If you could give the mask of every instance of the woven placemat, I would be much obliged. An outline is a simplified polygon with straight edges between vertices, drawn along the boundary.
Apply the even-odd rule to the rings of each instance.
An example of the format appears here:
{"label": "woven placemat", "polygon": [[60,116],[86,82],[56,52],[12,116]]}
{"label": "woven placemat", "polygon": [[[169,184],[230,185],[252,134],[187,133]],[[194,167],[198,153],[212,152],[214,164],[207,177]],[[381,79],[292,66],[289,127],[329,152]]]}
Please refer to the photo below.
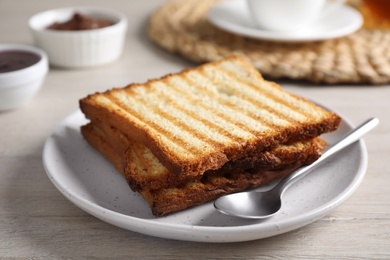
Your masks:
{"label": "woven placemat", "polygon": [[[359,9],[365,19],[365,23],[362,29],[350,35],[341,38],[316,42],[302,43],[281,43],[251,39],[226,32],[215,27],[208,22],[206,16],[209,9],[220,0],[168,0],[150,16],[149,31],[150,38],[159,45],[172,52],[178,53],[195,62],[202,63],[217,60],[223,57],[236,53],[246,56],[261,73],[266,78],[282,78],[298,80],[304,80],[316,83],[331,84],[349,83],[384,84],[390,82],[390,25],[385,23],[380,24],[363,9]],[[353,4],[356,8],[360,8],[358,0],[353,0],[348,4]]]}

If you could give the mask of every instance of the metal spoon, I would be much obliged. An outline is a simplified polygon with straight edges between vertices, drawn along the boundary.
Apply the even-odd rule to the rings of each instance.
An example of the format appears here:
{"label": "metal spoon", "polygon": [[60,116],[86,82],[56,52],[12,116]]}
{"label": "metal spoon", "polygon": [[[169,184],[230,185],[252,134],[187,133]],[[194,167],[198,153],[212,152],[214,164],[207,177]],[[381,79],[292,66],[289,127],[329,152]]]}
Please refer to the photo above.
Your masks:
{"label": "metal spoon", "polygon": [[301,168],[286,177],[279,182],[280,183],[270,190],[262,192],[257,191],[241,192],[220,197],[214,203],[214,207],[221,212],[225,214],[237,217],[253,219],[261,219],[270,217],[276,214],[280,210],[282,205],[281,198],[284,192],[295,182],[308,174],[312,170],[327,158],[346,147],[358,140],[365,134],[375,127],[380,121],[376,118],[371,118],[353,130],[332,146],[327,149],[318,160],[307,166]]}

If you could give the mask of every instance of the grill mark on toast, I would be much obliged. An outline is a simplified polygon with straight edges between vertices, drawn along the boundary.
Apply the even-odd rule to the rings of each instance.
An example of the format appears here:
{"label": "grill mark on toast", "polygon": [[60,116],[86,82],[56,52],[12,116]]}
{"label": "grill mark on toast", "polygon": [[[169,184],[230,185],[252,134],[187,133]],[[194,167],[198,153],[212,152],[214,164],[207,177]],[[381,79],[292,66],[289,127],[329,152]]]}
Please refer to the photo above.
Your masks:
{"label": "grill mark on toast", "polygon": [[[208,106],[203,103],[199,103],[199,106],[206,110],[211,111],[215,117],[220,119],[231,125],[231,131],[240,132],[246,132],[249,136],[244,138],[234,135],[234,138],[238,140],[236,140],[236,144],[232,143],[227,147],[225,147],[224,152],[230,161],[239,158],[243,156],[242,154],[237,154],[237,148],[245,154],[252,154],[255,150],[260,151],[271,149],[277,145],[277,142],[284,138],[271,133],[265,133],[265,131],[259,131],[255,129],[252,129],[248,131],[246,125],[242,124],[241,122],[226,116],[226,114],[218,111],[209,106]],[[192,97],[181,88],[177,88],[174,90],[183,95],[187,95],[187,97],[193,101],[197,101]],[[185,75],[181,75],[180,80],[187,79]],[[186,84],[190,87],[190,82]]]}
{"label": "grill mark on toast", "polygon": [[[314,115],[313,113],[319,110],[313,110],[311,106],[306,103],[303,103],[302,100],[307,101],[307,100],[289,93],[282,91],[281,87],[274,82],[264,81],[268,84],[272,85],[272,88],[264,86],[263,84],[256,84],[249,80],[245,77],[241,77],[241,80],[245,86],[246,85],[253,90],[257,92],[261,89],[267,92],[267,97],[270,97],[277,102],[282,104],[288,107],[298,113],[310,119],[318,118],[318,114]],[[221,72],[225,73],[227,75],[232,78],[237,78],[236,71],[233,71],[222,65],[220,68]],[[288,102],[282,97],[289,97],[290,101],[297,99],[300,101],[292,102]],[[294,123],[300,123],[297,120],[291,119]],[[253,73],[258,73],[257,71],[253,71]],[[273,92],[278,89],[277,93]],[[248,68],[249,70],[253,70],[252,68]],[[322,111],[320,114],[323,115]]]}
{"label": "grill mark on toast", "polygon": [[[166,92],[159,93],[159,95],[165,99],[166,99],[172,102],[170,105],[174,107],[176,110],[181,111],[187,115],[189,117],[199,122],[200,122],[210,130],[208,131],[213,131],[215,134],[217,131],[217,135],[219,135],[224,139],[228,139],[233,142],[237,140],[237,139],[244,140],[244,138],[237,136],[235,136],[224,128],[213,122],[202,116],[196,114],[187,107],[182,106],[177,103],[177,100],[173,99],[170,94],[169,96]],[[202,133],[201,133],[203,138],[206,138],[212,142],[214,142],[214,140],[210,139],[210,137]],[[171,87],[170,88],[170,90],[176,91],[177,90]],[[185,99],[188,101],[193,102],[193,100]],[[160,82],[159,84],[165,84],[161,82]],[[177,92],[181,94],[183,93],[181,92]],[[174,84],[172,83],[170,86]],[[188,98],[190,97],[185,97]]]}
{"label": "grill mark on toast", "polygon": [[[214,127],[221,131],[226,137],[236,141],[239,140],[245,140],[245,139],[242,135],[234,134],[226,129],[229,127],[236,127],[238,124],[239,126],[243,125],[239,122],[232,120],[231,120],[222,113],[203,103],[197,103],[200,109],[208,112],[212,111],[213,112],[214,122],[210,121],[209,122],[207,118],[201,118],[199,119],[203,121],[208,124],[209,124]],[[171,84],[170,89],[175,92],[186,98],[189,102],[196,103],[197,101],[195,98],[190,95],[180,88],[176,87],[175,84]],[[228,127],[223,127],[218,125],[215,121],[222,121],[223,123],[228,125]],[[252,136],[254,135],[250,132],[240,129],[242,132],[247,133],[244,135],[248,136],[248,135]],[[186,81],[183,76],[180,80]],[[186,84],[190,85],[191,84],[187,82]],[[193,114],[190,110],[189,113]]]}
{"label": "grill mark on toast", "polygon": [[[269,91],[266,92],[268,93],[262,93],[262,96],[275,101],[282,104],[286,107],[290,109],[290,111],[294,111],[294,113],[296,113],[304,117],[312,119],[313,115],[303,111],[296,111],[295,108],[297,107],[291,107],[291,105],[276,95]],[[237,80],[241,84],[246,86],[250,88],[255,92],[259,92],[259,85],[255,85],[252,83],[248,81],[244,81],[243,79],[239,80],[233,73],[225,69],[221,69],[226,75],[233,79]],[[280,112],[268,105],[263,105],[269,110],[270,110],[279,117],[283,119],[283,113]],[[298,122],[300,121],[290,117],[284,118],[284,119],[294,124],[295,123],[300,123]],[[251,103],[255,103],[259,104],[253,99],[248,99]]]}
{"label": "grill mark on toast", "polygon": [[[163,110],[159,109],[154,106],[148,106],[148,110],[151,111],[150,117],[153,114],[162,119],[165,119],[165,124],[171,125],[172,128],[179,128],[180,131],[174,131],[180,133],[182,131],[186,132],[190,135],[186,137],[177,135],[173,138],[172,132],[167,128],[163,127],[155,121],[151,121],[148,117],[149,124],[151,127],[159,129],[162,134],[167,138],[171,140],[178,146],[184,149],[186,152],[195,156],[199,153],[204,153],[203,147],[207,144],[205,142],[193,134],[193,130],[182,122],[169,114]],[[202,145],[199,146],[195,145],[195,142],[189,142],[188,139],[197,139]],[[143,104],[148,102],[141,96],[137,96]],[[144,121],[147,118],[143,117]]]}
{"label": "grill mark on toast", "polygon": [[[249,131],[247,126],[241,123],[237,117],[232,118],[230,117],[226,117],[226,113],[222,113],[211,106],[207,106],[204,102],[199,102],[199,106],[205,109],[210,112],[211,111],[215,116],[232,125],[231,130],[235,129],[241,131],[247,132],[250,136],[250,139],[248,136],[245,140],[237,139],[237,145],[241,148],[238,148],[246,153],[252,153],[256,150],[257,152],[266,150],[274,148],[279,142],[286,142],[286,136],[279,133],[273,129],[267,128],[266,131],[254,128],[250,128]],[[180,84],[181,87],[174,87],[176,84],[169,84],[173,89],[182,96],[184,96],[192,102],[197,102],[196,98],[184,91],[185,87],[183,87],[183,84]],[[224,151],[230,160],[239,158],[243,155],[237,155],[235,151],[236,145],[232,144],[227,148],[229,149]],[[189,81],[186,83],[189,88],[193,85],[198,85],[186,75],[188,74],[182,74],[178,80],[185,81],[183,80]],[[244,116],[237,108],[233,108],[234,112],[240,112]],[[223,102],[218,102],[219,105],[224,106]],[[253,136],[257,140],[253,142]],[[209,90],[205,91],[210,94]],[[256,119],[255,122],[259,123]],[[260,141],[260,144],[257,142]],[[173,79],[167,80],[169,81]],[[225,127],[226,129],[229,127]],[[249,119],[253,120],[252,118]]]}
{"label": "grill mark on toast", "polygon": [[[211,146],[222,148],[223,142],[219,142],[206,133],[208,131],[201,131],[201,128],[207,127],[210,125],[214,126],[215,129],[218,126],[213,125],[209,122],[201,119],[194,114],[187,110],[179,106],[175,103],[175,99],[161,92],[153,91],[152,97],[161,100],[167,101],[165,107],[168,111],[173,111],[168,108],[172,106],[176,116],[170,114],[164,110],[160,110],[154,107],[150,107],[155,113],[160,115],[172,122],[183,131],[188,133],[198,140],[203,143],[211,144]],[[192,124],[201,124],[199,128],[195,128],[199,131],[194,131],[194,125]],[[190,122],[190,118],[198,123],[191,121],[192,125],[186,122]],[[226,142],[226,136],[220,135]],[[188,143],[182,143],[181,146],[186,146]],[[199,148],[199,151],[204,152],[203,149]],[[182,116],[184,113],[187,117]],[[212,131],[212,127],[209,127],[210,129]]]}
{"label": "grill mark on toast", "polygon": [[[247,124],[240,122],[236,120],[232,120],[231,122],[239,127],[243,130],[251,133],[256,136],[260,135],[264,135],[265,131],[272,135],[272,132],[276,132],[268,124],[264,124],[262,121],[255,117],[238,109],[237,105],[232,103],[226,99],[223,98],[223,94],[219,94],[217,98],[220,103],[225,107],[238,114],[238,118],[242,120],[246,118]],[[218,86],[218,83],[209,78],[208,78],[203,75],[199,71],[196,75],[192,75],[192,77],[196,76],[197,77],[202,77],[211,84]],[[196,80],[187,74],[185,77],[192,84],[199,86],[202,86]],[[209,95],[213,95],[212,91],[207,88],[202,88],[202,91],[205,91]],[[258,128],[260,124],[264,130],[260,130],[260,127]]]}
{"label": "grill mark on toast", "polygon": [[[190,147],[188,142],[178,142],[181,140],[189,140],[188,136],[181,139],[175,139],[176,143],[182,147],[188,149],[188,153],[192,153],[194,156],[199,155],[205,156],[205,148],[211,154],[220,151],[222,147],[225,151],[227,146],[231,151],[232,142],[218,142],[204,132],[202,134],[201,130],[205,125],[195,128],[200,131],[194,132],[195,121],[191,121],[192,125],[185,122],[186,120],[181,120],[182,116],[179,114],[186,111],[177,106],[173,110],[168,107],[173,105],[167,101],[176,101],[165,94],[163,96],[158,87],[152,90],[153,86],[157,84],[163,84],[161,82],[152,81],[148,83],[148,92],[146,97],[142,95],[137,95],[137,89],[133,89],[134,94],[141,103],[148,104],[147,98],[150,100],[157,100],[159,104],[163,103],[167,109],[161,109],[157,108],[152,105],[147,108],[155,114],[173,124],[182,131],[186,132],[194,139],[196,139],[202,144],[198,146],[194,145]],[[195,120],[202,123],[199,117],[194,116],[197,114],[191,113],[186,113],[187,115]],[[165,87],[164,92],[168,93],[170,86],[164,85]],[[179,116],[177,117],[169,114],[169,112],[174,112]],[[220,135],[221,137],[226,139],[227,137],[221,134]],[[209,133],[215,136],[215,131]]]}
{"label": "grill mark on toast", "polygon": [[[249,63],[244,62],[242,59],[236,59],[235,63],[229,62],[220,63],[219,69],[221,69],[221,73],[225,69],[229,71],[231,74],[235,74],[245,80],[247,86],[257,90],[261,89],[270,93],[277,102],[289,106],[293,111],[298,112],[306,117],[303,121],[299,121],[295,126],[301,125],[301,131],[292,135],[292,139],[300,139],[302,134],[308,137],[313,137],[317,135],[335,130],[338,126],[341,120],[341,119],[338,115],[320,107],[311,102],[306,99],[285,91],[284,91],[282,87],[273,82],[265,81],[254,67]],[[263,81],[267,84],[258,84]]]}
{"label": "grill mark on toast", "polygon": [[[232,73],[225,73],[226,76],[228,76],[230,81],[233,81],[241,87],[241,89],[250,88],[250,92],[246,91],[241,95],[237,98],[243,99],[249,102],[256,107],[267,110],[280,119],[287,121],[291,124],[296,124],[300,122],[295,119],[288,116],[289,113],[297,114],[298,117],[302,117],[302,121],[303,120],[307,120],[307,118],[303,118],[305,116],[293,110],[290,106],[286,106],[283,101],[284,109],[275,109],[275,107],[278,103],[269,95],[269,91],[260,93],[258,88],[251,86],[245,83],[239,78],[235,77]],[[208,76],[203,77],[213,77],[207,69],[203,69],[202,71]],[[252,96],[256,95],[263,99],[261,101],[257,100]],[[275,103],[273,105],[265,103],[267,102]],[[268,125],[276,127],[274,126],[276,125],[270,124]],[[220,74],[224,72],[225,71],[220,71]]]}
{"label": "grill mark on toast", "polygon": [[[190,117],[192,117],[200,122],[201,122],[206,126],[212,131],[216,132],[223,137],[223,138],[228,139],[232,142],[236,141],[237,138],[241,140],[245,140],[244,139],[233,135],[225,129],[212,122],[200,117],[193,117],[195,115],[188,110],[181,107],[181,110],[185,113]],[[177,104],[173,104],[174,107],[178,109],[179,109],[179,106]],[[203,136],[207,138],[207,136],[203,135]],[[212,139],[208,139],[211,141],[212,141]]]}
{"label": "grill mark on toast", "polygon": [[[224,113],[218,110],[204,102],[200,102],[199,105],[206,110],[213,113],[216,116],[241,131],[247,133],[251,136],[257,136],[264,135],[264,131],[260,131],[254,128],[250,128],[245,124],[239,121],[239,119],[235,119],[230,116],[226,113]],[[187,74],[183,74],[179,80],[185,81],[188,86],[190,87],[194,85],[199,86],[193,79],[189,78]],[[193,102],[197,102],[196,98],[192,97],[191,95],[187,93],[181,88],[175,88],[175,92],[176,91],[180,93]],[[222,103],[218,104],[223,106],[225,110],[227,109],[235,113],[241,114],[243,116],[247,116],[235,108],[233,108]],[[210,95],[213,95],[210,91],[206,89],[200,90],[206,92]],[[269,130],[271,129],[266,129]]]}
{"label": "grill mark on toast", "polygon": [[[156,132],[165,138],[170,141],[171,145],[181,148],[183,151],[181,152],[188,152],[188,148],[184,147],[182,147],[178,144],[182,144],[182,142],[177,142],[177,139],[173,137],[170,131],[162,127],[152,120],[148,118],[146,118],[136,110],[132,109],[132,107],[123,102],[116,94],[122,94],[119,92],[111,92],[108,96],[114,104],[118,106],[124,110],[131,113],[132,115],[133,116],[142,122],[150,128],[151,128]],[[133,95],[131,96],[127,95],[126,98],[129,100],[135,100]],[[201,151],[199,147],[194,146],[190,148],[192,149],[200,151]],[[192,153],[186,153],[188,154],[195,155]],[[129,90],[130,88],[125,90],[125,92]]]}
{"label": "grill mark on toast", "polygon": [[[243,96],[235,97],[241,102],[235,102],[228,97],[221,95],[218,99],[226,105],[237,109],[237,107],[242,108],[241,104],[244,103],[247,105],[250,104],[254,108],[247,108],[245,115],[246,115],[257,121],[261,121],[261,123],[265,125],[271,129],[275,131],[275,127],[279,127],[283,123],[278,124],[275,122],[271,122],[264,120],[262,116],[258,113],[267,113],[266,117],[272,117],[272,121],[278,120],[279,121],[284,121],[287,123],[291,124],[291,121],[284,117],[279,113],[273,109],[269,106],[260,104],[259,102],[247,96]],[[200,72],[200,76],[207,80],[212,81],[214,85],[219,83],[206,75],[208,73],[203,69],[201,74]],[[238,79],[234,78],[238,83],[239,81]]]}

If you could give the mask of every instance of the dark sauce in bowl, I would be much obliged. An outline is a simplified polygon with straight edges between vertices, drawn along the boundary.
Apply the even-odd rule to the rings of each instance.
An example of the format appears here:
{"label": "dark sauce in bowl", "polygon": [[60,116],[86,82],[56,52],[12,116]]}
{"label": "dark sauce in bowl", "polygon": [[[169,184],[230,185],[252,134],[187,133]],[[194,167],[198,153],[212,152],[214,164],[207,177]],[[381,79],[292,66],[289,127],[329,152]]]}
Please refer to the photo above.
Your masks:
{"label": "dark sauce in bowl", "polygon": [[28,51],[18,50],[3,50],[5,51],[0,51],[0,73],[3,73],[15,71],[29,67],[37,63],[41,58],[41,57],[34,53]]}
{"label": "dark sauce in bowl", "polygon": [[75,13],[71,19],[65,22],[61,23],[56,22],[46,28],[48,29],[66,31],[67,31],[90,30],[102,28],[110,26],[114,24],[113,22],[107,20],[95,18],[79,13]]}

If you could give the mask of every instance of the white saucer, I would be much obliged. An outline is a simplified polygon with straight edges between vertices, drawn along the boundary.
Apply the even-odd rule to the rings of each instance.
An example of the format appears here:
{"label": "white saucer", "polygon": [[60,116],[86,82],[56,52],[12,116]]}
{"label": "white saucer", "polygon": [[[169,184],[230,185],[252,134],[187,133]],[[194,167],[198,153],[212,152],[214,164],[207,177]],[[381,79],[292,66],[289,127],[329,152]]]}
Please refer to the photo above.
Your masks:
{"label": "white saucer", "polygon": [[350,34],[358,30],[363,25],[363,19],[359,12],[351,7],[347,6],[342,6],[331,13],[321,17],[307,29],[291,32],[284,32],[270,31],[263,29],[256,28],[256,27],[251,20],[249,12],[246,5],[246,1],[240,0],[231,0],[227,1],[224,1],[211,8],[208,13],[208,20],[214,25],[226,31],[236,34],[252,38],[275,41],[294,42],[298,42],[315,41],[336,38]]}

